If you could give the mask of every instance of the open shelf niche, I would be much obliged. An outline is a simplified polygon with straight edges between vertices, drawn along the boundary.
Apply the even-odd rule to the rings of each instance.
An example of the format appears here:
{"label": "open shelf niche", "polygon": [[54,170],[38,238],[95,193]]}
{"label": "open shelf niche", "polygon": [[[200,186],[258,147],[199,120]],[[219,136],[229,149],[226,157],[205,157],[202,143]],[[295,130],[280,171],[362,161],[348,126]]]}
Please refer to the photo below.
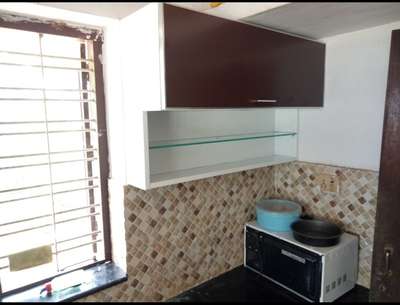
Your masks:
{"label": "open shelf niche", "polygon": [[230,109],[155,111],[144,111],[144,120],[147,138],[145,150],[147,155],[146,174],[147,188],[153,188],[220,175],[293,161],[297,159],[298,151],[297,139],[298,127],[298,109],[278,108],[260,108],[256,109]]}

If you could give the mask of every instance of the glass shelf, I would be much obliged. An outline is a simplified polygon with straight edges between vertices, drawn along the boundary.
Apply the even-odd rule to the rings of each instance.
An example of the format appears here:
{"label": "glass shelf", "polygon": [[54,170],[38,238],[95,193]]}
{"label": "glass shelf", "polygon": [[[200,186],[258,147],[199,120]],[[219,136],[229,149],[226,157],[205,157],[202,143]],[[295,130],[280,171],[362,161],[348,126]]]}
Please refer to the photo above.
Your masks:
{"label": "glass shelf", "polygon": [[223,136],[207,137],[194,138],[190,138],[175,140],[154,141],[150,141],[149,146],[150,149],[156,149],[177,147],[186,146],[216,143],[228,142],[237,141],[254,140],[259,139],[279,137],[286,136],[295,136],[297,132],[286,132],[275,131],[271,132],[255,133],[247,134],[243,134]]}

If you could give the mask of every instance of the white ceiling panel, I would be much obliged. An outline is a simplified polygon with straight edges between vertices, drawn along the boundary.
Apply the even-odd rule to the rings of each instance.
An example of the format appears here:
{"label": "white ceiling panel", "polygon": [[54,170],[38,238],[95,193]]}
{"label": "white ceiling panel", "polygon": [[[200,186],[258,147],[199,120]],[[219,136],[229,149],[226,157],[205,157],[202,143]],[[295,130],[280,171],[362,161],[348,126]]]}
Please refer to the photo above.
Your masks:
{"label": "white ceiling panel", "polygon": [[120,19],[132,13],[147,4],[146,2],[39,2],[38,4],[44,5],[56,8],[95,15],[105,17]]}
{"label": "white ceiling panel", "polygon": [[317,39],[359,30],[394,22],[400,20],[400,3],[396,2],[366,2],[360,3],[332,2],[330,3],[292,3],[269,10],[243,19],[244,21],[303,36],[310,38]]}

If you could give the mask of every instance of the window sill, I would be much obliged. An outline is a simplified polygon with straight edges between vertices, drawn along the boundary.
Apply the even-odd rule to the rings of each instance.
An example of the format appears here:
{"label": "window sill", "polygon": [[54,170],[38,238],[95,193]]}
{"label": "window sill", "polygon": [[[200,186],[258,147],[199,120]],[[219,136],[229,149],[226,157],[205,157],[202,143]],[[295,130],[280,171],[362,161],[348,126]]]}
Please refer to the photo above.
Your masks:
{"label": "window sill", "polygon": [[79,286],[68,288],[59,292],[53,293],[53,295],[41,297],[40,292],[44,285],[40,285],[22,292],[21,292],[2,298],[0,302],[70,302],[89,295],[127,280],[127,274],[120,268],[111,262],[88,268],[84,272],[90,274],[91,280],[89,283],[84,283]]}

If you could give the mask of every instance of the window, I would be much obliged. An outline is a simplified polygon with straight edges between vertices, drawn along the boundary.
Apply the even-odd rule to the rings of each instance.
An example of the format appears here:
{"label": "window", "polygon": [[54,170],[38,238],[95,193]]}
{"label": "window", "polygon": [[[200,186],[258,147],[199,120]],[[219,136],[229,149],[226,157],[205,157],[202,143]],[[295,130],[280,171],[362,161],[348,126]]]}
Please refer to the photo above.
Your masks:
{"label": "window", "polygon": [[[6,293],[52,277],[58,274],[77,269],[110,259],[107,180],[108,171],[102,69],[99,59],[101,41],[93,40],[94,35],[87,36],[75,29],[64,27],[53,27],[48,24],[22,22],[16,27],[0,19],[0,276],[1,292]],[[42,250],[39,262],[30,256]]]}

